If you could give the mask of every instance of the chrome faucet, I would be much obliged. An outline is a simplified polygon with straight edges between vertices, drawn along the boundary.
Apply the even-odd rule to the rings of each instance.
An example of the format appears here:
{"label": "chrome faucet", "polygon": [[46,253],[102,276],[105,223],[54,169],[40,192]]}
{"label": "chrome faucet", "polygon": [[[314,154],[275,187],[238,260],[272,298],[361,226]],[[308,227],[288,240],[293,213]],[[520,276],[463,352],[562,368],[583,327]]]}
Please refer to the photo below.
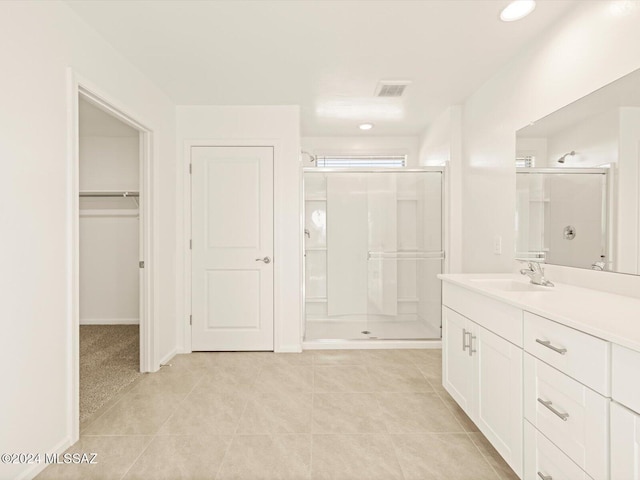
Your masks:
{"label": "chrome faucet", "polygon": [[601,255],[599,261],[594,262],[591,266],[593,270],[602,271],[604,271],[606,267],[605,256]]}
{"label": "chrome faucet", "polygon": [[528,268],[519,270],[521,274],[529,276],[532,284],[550,287],[555,285],[544,277],[544,270],[539,262],[528,262]]}

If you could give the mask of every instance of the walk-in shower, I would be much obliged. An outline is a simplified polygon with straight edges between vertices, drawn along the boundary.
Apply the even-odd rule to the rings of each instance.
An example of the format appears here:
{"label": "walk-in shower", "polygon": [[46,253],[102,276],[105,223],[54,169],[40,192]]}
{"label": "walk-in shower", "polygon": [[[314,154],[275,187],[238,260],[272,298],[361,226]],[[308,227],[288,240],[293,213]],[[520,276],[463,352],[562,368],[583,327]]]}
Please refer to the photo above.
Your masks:
{"label": "walk-in shower", "polygon": [[351,169],[305,168],[304,173],[305,341],[376,340],[418,340],[441,339],[441,287],[436,275],[442,272],[444,255],[442,238],[443,172],[441,168],[410,169]]}

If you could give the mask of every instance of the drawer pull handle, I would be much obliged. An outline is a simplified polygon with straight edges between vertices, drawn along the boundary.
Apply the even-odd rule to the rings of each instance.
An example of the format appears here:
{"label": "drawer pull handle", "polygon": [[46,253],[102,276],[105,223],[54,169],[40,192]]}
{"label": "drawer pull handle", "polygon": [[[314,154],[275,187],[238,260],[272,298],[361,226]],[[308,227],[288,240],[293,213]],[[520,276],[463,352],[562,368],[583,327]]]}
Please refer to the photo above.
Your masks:
{"label": "drawer pull handle", "polygon": [[552,405],[553,405],[551,401],[547,401],[543,400],[540,397],[536,400],[543,405],[553,413],[564,421],[567,421],[569,417],[569,413],[562,413],[555,409]]}
{"label": "drawer pull handle", "polygon": [[539,471],[538,470],[537,475],[543,480],[553,480],[553,477],[549,475],[546,475]]}
{"label": "drawer pull handle", "polygon": [[550,341],[546,340],[544,340],[536,339],[535,341],[540,344],[562,355],[563,355],[567,352],[567,348],[561,348],[553,346]]}
{"label": "drawer pull handle", "polygon": [[466,342],[467,334],[471,332],[467,332],[467,330],[463,328],[462,341],[462,348],[464,352],[468,347],[469,347]]}

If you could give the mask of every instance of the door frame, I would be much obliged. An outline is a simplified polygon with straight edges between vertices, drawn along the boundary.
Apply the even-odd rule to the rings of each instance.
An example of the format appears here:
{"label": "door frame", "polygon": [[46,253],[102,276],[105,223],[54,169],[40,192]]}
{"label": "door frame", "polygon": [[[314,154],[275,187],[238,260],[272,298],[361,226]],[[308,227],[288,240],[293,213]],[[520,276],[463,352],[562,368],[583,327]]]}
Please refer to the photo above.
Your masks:
{"label": "door frame", "polygon": [[273,221],[274,225],[273,278],[274,286],[273,328],[274,352],[282,351],[280,338],[282,332],[281,303],[281,271],[279,258],[283,258],[280,239],[281,233],[278,229],[277,217],[278,211],[279,166],[278,157],[281,151],[281,142],[275,139],[221,139],[192,139],[184,141],[183,150],[183,201],[184,211],[182,228],[183,236],[183,302],[184,308],[183,353],[192,353],[192,328],[191,324],[192,306],[192,260],[190,244],[191,236],[192,210],[191,167],[191,147],[273,147]]}
{"label": "door frame", "polygon": [[140,234],[140,260],[145,262],[145,267],[140,270],[140,372],[153,372],[159,369],[158,352],[159,339],[155,313],[157,309],[155,291],[158,280],[155,265],[157,261],[157,253],[154,243],[154,184],[156,180],[153,168],[154,137],[153,130],[136,118],[141,118],[121,102],[78,74],[71,68],[67,69],[67,143],[68,147],[67,168],[67,242],[68,296],[67,301],[68,313],[68,350],[67,363],[69,383],[68,403],[70,428],[73,443],[79,439],[79,393],[80,389],[79,374],[79,325],[80,284],[79,265],[80,250],[79,227],[79,140],[79,98],[81,97],[139,132],[140,204],[139,212]]}

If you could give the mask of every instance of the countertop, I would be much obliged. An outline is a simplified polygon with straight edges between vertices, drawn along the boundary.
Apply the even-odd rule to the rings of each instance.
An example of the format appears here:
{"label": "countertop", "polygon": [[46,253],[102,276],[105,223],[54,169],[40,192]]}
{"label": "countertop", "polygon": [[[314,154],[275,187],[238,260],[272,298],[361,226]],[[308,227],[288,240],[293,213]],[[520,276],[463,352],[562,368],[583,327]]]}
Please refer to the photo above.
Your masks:
{"label": "countertop", "polygon": [[540,287],[535,291],[506,291],[498,289],[477,280],[510,280],[521,283],[529,283],[529,278],[516,274],[441,274],[437,276],[442,280],[503,302],[611,342],[640,352],[640,299],[556,282],[554,287]]}

